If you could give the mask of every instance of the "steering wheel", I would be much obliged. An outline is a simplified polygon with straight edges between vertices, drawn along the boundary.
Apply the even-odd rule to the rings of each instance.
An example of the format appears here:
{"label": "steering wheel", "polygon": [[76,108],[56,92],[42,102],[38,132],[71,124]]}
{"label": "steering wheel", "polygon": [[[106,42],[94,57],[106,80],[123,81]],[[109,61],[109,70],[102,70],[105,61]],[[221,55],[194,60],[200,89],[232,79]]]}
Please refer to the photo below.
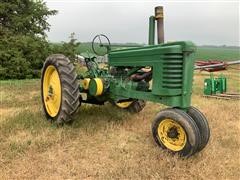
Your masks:
{"label": "steering wheel", "polygon": [[93,38],[92,43],[92,49],[94,53],[100,56],[104,56],[106,54],[110,52],[111,48],[110,46],[111,46],[109,38],[105,35],[104,34],[101,34],[97,35]]}

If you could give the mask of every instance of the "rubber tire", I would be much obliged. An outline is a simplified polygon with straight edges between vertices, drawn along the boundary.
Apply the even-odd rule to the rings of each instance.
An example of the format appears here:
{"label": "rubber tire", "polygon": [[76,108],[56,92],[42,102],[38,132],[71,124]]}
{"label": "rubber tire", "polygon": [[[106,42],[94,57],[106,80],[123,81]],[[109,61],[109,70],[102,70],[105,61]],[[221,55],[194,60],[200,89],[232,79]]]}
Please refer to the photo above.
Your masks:
{"label": "rubber tire", "polygon": [[185,131],[185,132],[187,136],[187,141],[185,146],[182,150],[178,151],[173,151],[169,149],[168,150],[173,153],[177,153],[181,156],[184,157],[188,157],[196,153],[200,143],[200,133],[198,128],[194,120],[185,112],[179,109],[168,108],[163,110],[158,113],[156,117],[153,121],[152,124],[152,134],[155,141],[161,148],[166,149],[168,148],[161,142],[161,141],[158,135],[158,127],[161,122],[165,119],[171,119],[175,121],[181,125]]}
{"label": "rubber tire", "polygon": [[[46,59],[46,60],[43,66],[42,72],[41,83],[41,97],[45,114],[48,120],[49,120],[58,124],[58,125],[62,125],[65,123],[72,123],[74,119],[73,115],[74,115],[80,105],[80,100],[79,83],[77,79],[77,75],[75,71],[75,69],[73,65],[68,58],[63,55],[59,54],[55,54],[50,56]],[[43,95],[43,80],[45,71],[50,64],[54,66],[58,72],[61,84],[61,102],[59,111],[55,117],[51,117],[48,113],[45,107]]]}
{"label": "rubber tire", "polygon": [[132,102],[128,108],[127,106],[127,110],[131,113],[138,113],[143,110],[143,109],[146,105],[146,102],[142,100],[135,100],[134,102],[133,100],[133,104]]}
{"label": "rubber tire", "polygon": [[190,115],[197,125],[200,132],[201,140],[201,141],[198,148],[198,152],[199,152],[204,149],[208,142],[210,137],[210,130],[207,119],[204,115],[204,114],[200,112],[197,108],[191,106],[191,108],[190,106],[187,112],[189,116]]}
{"label": "rubber tire", "polygon": [[117,107],[121,109],[123,109],[131,113],[138,113],[143,110],[143,109],[146,105],[146,102],[142,100],[133,100],[133,101],[128,107],[122,108],[116,105],[116,102],[112,101],[110,101],[110,103]]}

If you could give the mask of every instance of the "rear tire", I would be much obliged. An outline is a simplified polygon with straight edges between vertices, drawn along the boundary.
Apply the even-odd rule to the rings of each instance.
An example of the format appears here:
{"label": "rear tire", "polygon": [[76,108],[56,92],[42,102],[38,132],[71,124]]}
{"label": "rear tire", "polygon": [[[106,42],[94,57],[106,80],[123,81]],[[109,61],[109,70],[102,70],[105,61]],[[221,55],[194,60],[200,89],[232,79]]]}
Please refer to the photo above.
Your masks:
{"label": "rear tire", "polygon": [[207,119],[204,115],[204,114],[200,112],[197,108],[191,106],[191,108],[190,106],[187,112],[189,116],[190,115],[197,125],[199,129],[201,138],[201,142],[200,143],[197,151],[199,152],[203,149],[204,149],[208,142],[210,137],[210,130]]}
{"label": "rear tire", "polygon": [[[41,94],[43,106],[44,111],[47,119],[58,124],[70,123],[74,120],[73,116],[77,110],[80,104],[80,100],[79,83],[77,79],[77,75],[75,71],[74,67],[70,60],[63,55],[59,54],[55,54],[48,57],[45,62],[43,66],[41,81]],[[48,70],[52,70],[52,72]]]}
{"label": "rear tire", "polygon": [[198,128],[196,124],[192,118],[185,112],[179,109],[172,109],[168,108],[163,110],[158,113],[152,124],[152,131],[153,137],[155,141],[161,148],[166,149],[173,153],[177,153],[181,156],[189,157],[190,156],[197,152],[201,138],[200,140],[200,133]]}

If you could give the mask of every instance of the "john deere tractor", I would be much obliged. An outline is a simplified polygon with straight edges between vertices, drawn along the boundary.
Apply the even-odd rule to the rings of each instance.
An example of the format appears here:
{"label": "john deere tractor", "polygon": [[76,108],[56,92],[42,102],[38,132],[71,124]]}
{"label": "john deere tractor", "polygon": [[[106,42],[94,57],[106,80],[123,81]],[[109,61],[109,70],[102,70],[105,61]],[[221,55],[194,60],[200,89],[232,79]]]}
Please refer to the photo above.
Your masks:
{"label": "john deere tractor", "polygon": [[[85,53],[83,55],[87,71],[84,73],[77,74],[74,66],[66,56],[59,54],[52,55],[46,59],[43,67],[41,85],[43,106],[47,119],[58,124],[71,123],[74,119],[74,115],[81,104],[85,103],[98,105],[102,105],[108,102],[118,107],[134,113],[139,113],[145,107],[146,101],[163,104],[169,106],[169,108],[161,110],[152,122],[152,135],[157,144],[161,147],[179,155],[188,157],[202,150],[208,143],[210,132],[206,117],[196,108],[191,105],[192,86],[194,66],[194,53],[196,48],[192,42],[184,41],[178,42],[164,43],[163,28],[163,8],[159,6],[155,8],[155,15],[149,18],[149,44],[144,46],[115,49],[111,46],[108,37],[102,34],[96,36],[92,42],[92,47],[95,54]],[[105,50],[108,61],[107,68],[101,68],[96,58]],[[158,43],[155,45],[155,24],[157,24],[157,37]]]}

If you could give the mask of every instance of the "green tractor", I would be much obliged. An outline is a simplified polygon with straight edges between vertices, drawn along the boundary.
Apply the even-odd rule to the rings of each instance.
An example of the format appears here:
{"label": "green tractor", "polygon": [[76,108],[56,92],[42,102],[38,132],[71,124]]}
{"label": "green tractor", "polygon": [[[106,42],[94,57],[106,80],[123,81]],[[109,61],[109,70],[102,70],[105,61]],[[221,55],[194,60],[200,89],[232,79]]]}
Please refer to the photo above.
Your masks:
{"label": "green tractor", "polygon": [[[74,66],[66,56],[59,54],[52,55],[46,59],[43,68],[41,85],[43,106],[47,119],[58,124],[71,123],[74,119],[74,115],[82,103],[101,105],[108,102],[133,113],[138,113],[144,108],[147,101],[164,104],[170,107],[160,111],[152,123],[152,134],[154,139],[159,146],[181,156],[188,157],[202,150],[208,143],[210,132],[206,117],[196,108],[191,106],[192,83],[193,79],[195,47],[193,43],[184,41],[178,42],[164,43],[163,28],[163,7],[155,7],[155,16],[149,17],[149,45],[138,47],[131,47],[113,50],[111,47],[109,39],[103,34],[97,35],[92,42],[92,48],[96,55],[85,53],[84,60],[88,71],[83,74],[77,74]],[[97,56],[102,53],[106,49],[108,62],[107,68],[101,68],[96,60]],[[157,23],[158,44],[154,44],[155,36],[155,23]],[[106,43],[103,43],[104,39]]]}

